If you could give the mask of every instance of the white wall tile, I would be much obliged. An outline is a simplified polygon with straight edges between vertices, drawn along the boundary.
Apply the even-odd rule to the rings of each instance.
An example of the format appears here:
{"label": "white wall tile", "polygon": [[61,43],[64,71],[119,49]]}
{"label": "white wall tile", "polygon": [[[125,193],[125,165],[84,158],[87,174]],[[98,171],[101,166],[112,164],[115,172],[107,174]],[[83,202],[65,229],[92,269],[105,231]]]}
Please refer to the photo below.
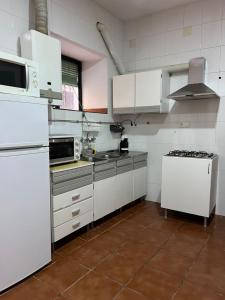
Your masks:
{"label": "white wall tile", "polygon": [[184,27],[187,26],[189,26],[200,25],[202,21],[202,9],[203,7],[202,2],[195,2],[197,3],[192,3],[184,7]]}
{"label": "white wall tile", "polygon": [[151,15],[151,26],[152,34],[156,34],[163,33],[167,30],[167,11],[164,11],[159,13]]}
{"label": "white wall tile", "polygon": [[209,73],[212,72],[217,72],[219,71],[220,63],[220,47],[213,47],[215,48],[210,48],[204,49],[201,51],[201,55],[206,58],[207,62],[207,70]]}
{"label": "white wall tile", "polygon": [[151,58],[156,57],[163,56],[165,53],[165,34],[160,34],[158,35],[152,35],[149,40],[149,53]]}
{"label": "white wall tile", "polygon": [[220,21],[216,22],[213,22],[205,24],[203,24],[202,29],[202,46],[203,48],[207,48],[217,46],[221,44],[221,26],[222,26]]}
{"label": "white wall tile", "polygon": [[179,29],[183,27],[184,8],[183,6],[182,6],[180,7],[176,7],[167,11],[167,30],[170,31],[177,29]]}
{"label": "white wall tile", "polygon": [[203,23],[211,22],[215,21],[220,20],[222,16],[222,12],[223,4],[222,0],[204,0],[203,2],[202,0],[203,10]]}

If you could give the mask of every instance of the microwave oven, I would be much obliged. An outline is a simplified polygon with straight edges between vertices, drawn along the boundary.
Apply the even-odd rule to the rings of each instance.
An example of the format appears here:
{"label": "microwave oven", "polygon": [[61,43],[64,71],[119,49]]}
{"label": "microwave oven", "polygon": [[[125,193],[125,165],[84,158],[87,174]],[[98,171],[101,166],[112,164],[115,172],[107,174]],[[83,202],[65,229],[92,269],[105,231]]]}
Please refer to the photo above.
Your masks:
{"label": "microwave oven", "polygon": [[40,97],[39,78],[38,69],[38,65],[36,62],[26,59],[8,53],[0,52],[0,93],[14,94],[35,97]]}
{"label": "microwave oven", "polygon": [[51,136],[49,139],[49,147],[50,165],[56,165],[64,163],[73,162],[80,160],[80,140],[78,137],[66,136]]}

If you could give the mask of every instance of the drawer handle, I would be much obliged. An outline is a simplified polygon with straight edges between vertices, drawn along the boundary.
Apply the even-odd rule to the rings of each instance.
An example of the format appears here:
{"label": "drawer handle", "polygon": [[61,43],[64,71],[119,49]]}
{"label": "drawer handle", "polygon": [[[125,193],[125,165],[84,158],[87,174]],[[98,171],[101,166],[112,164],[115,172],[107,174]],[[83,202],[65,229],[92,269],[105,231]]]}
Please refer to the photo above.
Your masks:
{"label": "drawer handle", "polygon": [[72,215],[73,217],[79,214],[80,212],[80,208],[77,209],[73,211],[72,210]]}
{"label": "drawer handle", "polygon": [[75,230],[78,226],[79,228],[80,222],[78,222],[72,225],[73,230],[74,228]]}
{"label": "drawer handle", "polygon": [[73,196],[72,197],[72,201],[75,201],[79,199],[80,198],[80,194],[78,194]]}

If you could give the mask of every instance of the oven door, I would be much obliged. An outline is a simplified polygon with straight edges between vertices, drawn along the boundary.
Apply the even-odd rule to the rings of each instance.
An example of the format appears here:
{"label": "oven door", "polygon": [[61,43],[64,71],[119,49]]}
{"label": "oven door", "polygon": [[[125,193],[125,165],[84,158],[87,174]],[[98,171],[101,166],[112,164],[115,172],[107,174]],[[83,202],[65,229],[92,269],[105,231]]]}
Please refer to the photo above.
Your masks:
{"label": "oven door", "polygon": [[50,165],[54,165],[69,162],[74,161],[74,138],[72,137],[70,138],[53,138],[49,140],[49,145],[50,161]]}

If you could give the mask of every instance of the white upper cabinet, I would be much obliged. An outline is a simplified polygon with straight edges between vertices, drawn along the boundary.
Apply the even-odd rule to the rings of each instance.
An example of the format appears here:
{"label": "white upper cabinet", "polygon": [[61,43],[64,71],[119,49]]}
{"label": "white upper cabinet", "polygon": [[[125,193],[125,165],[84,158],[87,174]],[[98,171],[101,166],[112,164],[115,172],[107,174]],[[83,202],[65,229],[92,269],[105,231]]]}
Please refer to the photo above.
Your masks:
{"label": "white upper cabinet", "polygon": [[128,74],[124,75],[121,75],[113,77],[113,112],[116,113],[134,113],[135,99],[135,74]]}
{"label": "white upper cabinet", "polygon": [[136,74],[136,90],[135,107],[135,111],[140,112],[138,111],[142,112],[149,108],[149,107],[152,108],[160,105],[162,94],[162,71],[160,70],[153,70],[155,71],[141,72]]}
{"label": "white upper cabinet", "polygon": [[114,114],[133,113],[143,113],[156,112],[161,113],[168,112],[169,108],[169,102],[167,96],[169,93],[169,73],[160,69],[158,70],[154,70],[132,74],[117,76],[113,78],[113,110]]}

